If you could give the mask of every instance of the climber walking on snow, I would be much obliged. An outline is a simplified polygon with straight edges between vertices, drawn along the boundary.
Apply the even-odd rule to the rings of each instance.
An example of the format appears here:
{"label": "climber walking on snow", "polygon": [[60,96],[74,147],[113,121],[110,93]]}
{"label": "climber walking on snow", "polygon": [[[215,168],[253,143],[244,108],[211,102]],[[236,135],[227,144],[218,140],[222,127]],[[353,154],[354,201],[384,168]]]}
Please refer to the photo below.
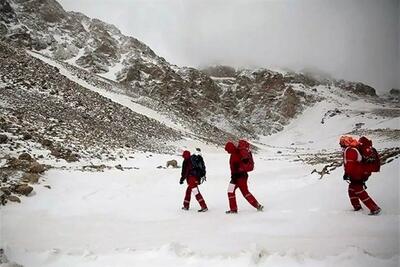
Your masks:
{"label": "climber walking on snow", "polygon": [[352,205],[355,211],[362,210],[360,200],[368,207],[370,211],[369,215],[376,215],[380,213],[381,209],[367,193],[365,184],[372,172],[379,171],[380,163],[379,156],[376,151],[372,146],[372,142],[368,138],[362,137],[358,140],[357,140],[350,136],[342,136],[339,143],[343,150],[344,177],[344,180],[349,180],[348,194]]}
{"label": "climber walking on snow", "polygon": [[254,161],[250,149],[250,145],[247,141],[243,140],[239,140],[238,147],[235,146],[232,142],[228,142],[225,146],[225,150],[230,154],[230,159],[229,161],[231,173],[231,180],[228,189],[228,195],[230,210],[226,211],[226,213],[237,213],[238,210],[237,205],[235,192],[238,187],[247,201],[254,207],[259,211],[263,211],[263,206],[260,204],[258,202],[253,195],[249,192],[247,183],[248,177],[248,172],[253,170],[254,166]]}
{"label": "climber walking on snow", "polygon": [[208,210],[207,206],[198,188],[201,180],[205,178],[205,167],[204,162],[202,157],[197,155],[191,155],[189,151],[185,150],[182,155],[184,159],[182,166],[182,171],[181,175],[180,184],[182,184],[186,180],[188,185],[185,196],[182,209],[184,210],[188,210],[190,204],[191,196],[192,192],[196,199],[199,203],[201,208],[197,212],[204,212]]}

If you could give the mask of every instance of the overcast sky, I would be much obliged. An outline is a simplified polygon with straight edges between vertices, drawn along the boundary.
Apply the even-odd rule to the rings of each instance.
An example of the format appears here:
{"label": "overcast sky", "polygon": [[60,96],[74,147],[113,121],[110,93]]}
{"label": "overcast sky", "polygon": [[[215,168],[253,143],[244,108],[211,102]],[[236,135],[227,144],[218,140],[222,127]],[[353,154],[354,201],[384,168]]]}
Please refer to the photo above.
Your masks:
{"label": "overcast sky", "polygon": [[159,55],[174,64],[197,67],[213,64],[225,64],[237,67],[284,67],[296,70],[306,68],[317,69],[331,74],[337,78],[364,82],[373,86],[380,92],[386,91],[392,88],[400,88],[400,13],[399,0],[235,0],[74,0],[59,0],[66,10],[80,11],[91,17],[95,17],[115,25],[125,34],[134,36],[147,44]]}

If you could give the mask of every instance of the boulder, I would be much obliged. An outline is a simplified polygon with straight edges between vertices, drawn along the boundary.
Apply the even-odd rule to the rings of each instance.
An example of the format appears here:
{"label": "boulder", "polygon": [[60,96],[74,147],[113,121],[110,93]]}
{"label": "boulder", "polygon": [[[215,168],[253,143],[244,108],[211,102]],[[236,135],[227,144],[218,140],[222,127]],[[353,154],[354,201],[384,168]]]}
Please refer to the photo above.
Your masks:
{"label": "boulder", "polygon": [[169,166],[172,166],[172,168],[177,168],[178,166],[178,164],[176,160],[170,160],[168,161],[167,161],[166,165],[167,169]]}
{"label": "boulder", "polygon": [[43,139],[41,142],[43,146],[50,147],[53,145],[52,141],[47,139]]}
{"label": "boulder", "polygon": [[74,153],[70,153],[65,156],[65,160],[68,162],[74,162],[79,161],[80,156],[78,154]]}
{"label": "boulder", "polygon": [[1,189],[0,187],[0,191],[4,193],[6,195],[11,195],[11,191],[9,187],[2,187]]}
{"label": "boulder", "polygon": [[7,202],[7,195],[5,194],[1,191],[0,192],[0,205],[5,205]]}
{"label": "boulder", "polygon": [[1,134],[0,135],[0,144],[4,144],[7,143],[8,139],[7,135]]}
{"label": "boulder", "polygon": [[46,169],[45,165],[41,164],[37,162],[32,162],[29,168],[29,173],[43,173]]}
{"label": "boulder", "polygon": [[23,153],[19,155],[18,159],[20,160],[33,161],[33,159],[30,154],[26,153]]}
{"label": "boulder", "polygon": [[27,196],[33,191],[33,187],[30,186],[25,184],[20,184],[22,185],[17,185],[14,190],[14,192],[19,194]]}
{"label": "boulder", "polygon": [[32,183],[30,184],[38,183],[40,177],[39,174],[35,173],[25,173],[22,178],[23,182]]}
{"label": "boulder", "polygon": [[61,147],[53,147],[51,150],[51,155],[55,156],[54,157],[66,160],[68,162],[74,162],[79,161],[79,157],[80,157],[78,154],[74,153],[69,149],[65,149]]}
{"label": "boulder", "polygon": [[18,169],[23,170],[28,169],[31,163],[27,161],[18,159],[11,157],[7,162],[8,166],[9,166],[13,169]]}
{"label": "boulder", "polygon": [[394,96],[400,96],[400,90],[395,88],[393,88],[390,90],[390,94]]}
{"label": "boulder", "polygon": [[32,135],[29,133],[24,133],[23,136],[23,140],[28,140],[32,139]]}
{"label": "boulder", "polygon": [[17,196],[13,195],[10,195],[6,197],[6,199],[12,202],[16,202],[21,203],[21,201]]}
{"label": "boulder", "polygon": [[120,170],[123,171],[124,170],[122,166],[120,165],[122,164],[119,164],[115,166],[115,168]]}

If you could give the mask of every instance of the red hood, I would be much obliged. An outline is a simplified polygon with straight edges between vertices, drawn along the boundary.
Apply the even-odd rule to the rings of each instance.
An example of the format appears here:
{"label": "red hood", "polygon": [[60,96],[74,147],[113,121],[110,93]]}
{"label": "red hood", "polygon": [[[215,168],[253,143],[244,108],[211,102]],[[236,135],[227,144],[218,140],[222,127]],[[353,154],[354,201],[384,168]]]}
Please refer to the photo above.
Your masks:
{"label": "red hood", "polygon": [[248,149],[250,148],[250,144],[245,140],[239,140],[238,143],[238,148],[241,149]]}
{"label": "red hood", "polygon": [[231,142],[227,142],[225,146],[225,150],[230,154],[233,154],[236,150],[237,149],[234,143]]}
{"label": "red hood", "polygon": [[185,150],[185,152],[184,150],[182,156],[185,160],[190,158],[190,156],[191,156],[189,151]]}

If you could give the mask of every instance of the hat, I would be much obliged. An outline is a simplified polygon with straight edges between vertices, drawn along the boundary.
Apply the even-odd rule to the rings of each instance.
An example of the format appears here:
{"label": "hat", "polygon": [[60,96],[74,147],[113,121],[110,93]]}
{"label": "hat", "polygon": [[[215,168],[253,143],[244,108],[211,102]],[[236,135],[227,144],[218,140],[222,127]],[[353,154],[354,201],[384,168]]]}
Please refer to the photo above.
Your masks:
{"label": "hat", "polygon": [[341,136],[340,140],[339,142],[340,146],[345,147],[355,147],[359,145],[359,143],[356,139],[351,136]]}
{"label": "hat", "polygon": [[234,143],[230,141],[226,143],[225,148],[226,151],[231,154],[236,150],[236,147]]}
{"label": "hat", "polygon": [[183,151],[182,157],[185,159],[189,159],[190,157],[190,152],[188,150],[184,150],[186,151]]}

